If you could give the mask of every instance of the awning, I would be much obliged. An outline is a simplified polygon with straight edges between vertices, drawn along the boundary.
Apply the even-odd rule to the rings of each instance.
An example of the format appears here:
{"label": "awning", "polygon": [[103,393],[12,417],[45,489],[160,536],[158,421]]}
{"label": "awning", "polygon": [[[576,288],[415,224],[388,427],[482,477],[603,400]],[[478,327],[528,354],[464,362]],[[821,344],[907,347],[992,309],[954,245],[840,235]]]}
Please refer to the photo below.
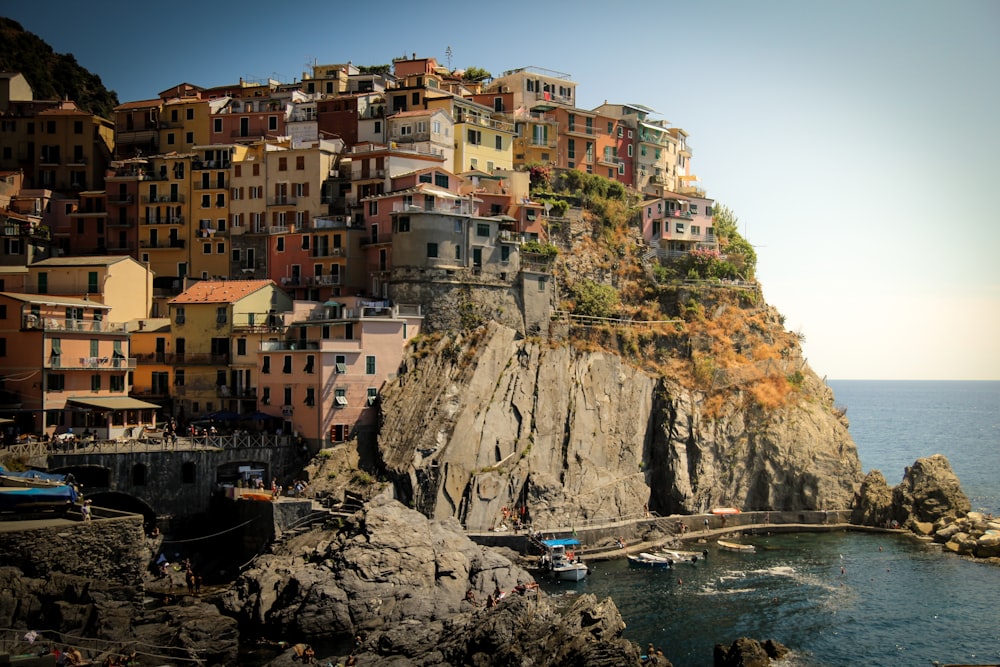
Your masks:
{"label": "awning", "polygon": [[69,397],[66,401],[88,406],[111,410],[140,409],[161,409],[162,406],[129,397],[101,397],[97,398],[83,397]]}

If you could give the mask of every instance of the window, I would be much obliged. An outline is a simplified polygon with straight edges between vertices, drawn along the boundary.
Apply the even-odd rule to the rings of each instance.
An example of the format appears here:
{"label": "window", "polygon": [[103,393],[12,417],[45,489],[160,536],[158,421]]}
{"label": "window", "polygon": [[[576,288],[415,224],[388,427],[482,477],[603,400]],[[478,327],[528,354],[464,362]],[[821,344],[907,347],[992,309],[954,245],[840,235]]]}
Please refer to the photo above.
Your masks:
{"label": "window", "polygon": [[201,208],[211,208],[211,194],[203,194],[201,198]]}
{"label": "window", "polygon": [[285,248],[284,247],[284,237],[279,235],[276,239],[276,252],[283,252]]}
{"label": "window", "polygon": [[399,216],[397,219],[397,232],[410,232],[410,216]]}
{"label": "window", "polygon": [[504,244],[501,248],[501,262],[505,263],[509,262],[510,247]]}
{"label": "window", "polygon": [[98,292],[98,274],[95,270],[91,272],[88,272],[88,292],[94,293]]}
{"label": "window", "polygon": [[90,340],[89,343],[90,357],[96,357],[100,356],[99,349],[99,340]]}
{"label": "window", "polygon": [[287,171],[287,157],[280,157],[278,160],[278,171]]}
{"label": "window", "polygon": [[261,369],[262,374],[270,374],[270,356],[264,356],[262,360],[262,371]]}
{"label": "window", "polygon": [[272,131],[277,130],[278,126],[278,120],[277,116],[268,116],[268,129]]}
{"label": "window", "polygon": [[284,360],[282,372],[285,374],[292,374],[292,355],[285,355]]}
{"label": "window", "polygon": [[487,223],[477,223],[476,228],[476,237],[490,237],[490,225]]}
{"label": "window", "polygon": [[292,405],[292,387],[285,386],[283,390],[283,405],[289,406]]}
{"label": "window", "polygon": [[7,351],[7,342],[6,338],[0,338],[0,357],[4,357],[8,355],[6,353]]}
{"label": "window", "polygon": [[308,406],[315,406],[315,389],[312,387],[307,387],[306,390],[305,404]]}
{"label": "window", "polygon": [[371,387],[367,389],[367,405],[371,406],[374,405],[378,397],[378,392],[377,388]]}
{"label": "window", "polygon": [[376,372],[376,357],[373,355],[366,355],[366,374],[370,375],[374,375]]}
{"label": "window", "polygon": [[221,118],[217,118],[213,120],[213,133],[221,133],[223,130],[223,124]]}
{"label": "window", "polygon": [[341,374],[346,373],[346,355],[335,355],[335,363],[336,373]]}
{"label": "window", "polygon": [[700,235],[701,233],[701,228],[700,226],[692,225],[690,230],[692,235]]}
{"label": "window", "polygon": [[498,150],[502,150],[503,148],[503,140],[502,136],[498,135],[496,136],[495,137],[495,149]]}
{"label": "window", "polygon": [[102,380],[100,374],[91,374],[91,389],[93,392],[97,392],[101,391]]}
{"label": "window", "polygon": [[428,242],[427,245],[427,258],[438,258],[438,243]]}
{"label": "window", "polygon": [[174,386],[185,386],[185,369],[175,369]]}
{"label": "window", "polygon": [[301,156],[296,156],[296,170],[305,170],[305,156],[299,155]]}
{"label": "window", "polygon": [[628,157],[632,157],[634,152],[634,148],[632,144],[627,145],[627,153]]}
{"label": "window", "polygon": [[346,396],[346,388],[337,388],[335,390],[334,403],[336,407],[340,407],[347,406],[348,404]]}
{"label": "window", "polygon": [[261,401],[263,405],[270,405],[270,387],[263,387],[262,392],[262,397]]}
{"label": "window", "polygon": [[315,356],[310,354],[306,358],[306,363],[303,371],[311,375],[314,371],[314,362]]}
{"label": "window", "polygon": [[445,174],[439,173],[435,173],[434,177],[434,181],[435,185],[445,188],[449,188],[449,177]]}
{"label": "window", "polygon": [[212,244],[210,243],[203,243],[203,254],[209,255],[212,254]]}
{"label": "window", "polygon": [[65,375],[56,373],[51,373],[47,375],[47,388],[51,391],[64,391],[65,387]]}
{"label": "window", "polygon": [[218,242],[216,245],[216,250],[217,254],[224,255],[225,253],[225,243],[223,242]]}
{"label": "window", "polygon": [[237,355],[245,356],[247,352],[247,340],[244,338],[240,338],[236,340],[237,345],[236,347],[237,351]]}
{"label": "window", "polygon": [[228,320],[228,314],[226,306],[221,306],[217,308],[216,324],[225,324]]}
{"label": "window", "polygon": [[685,230],[684,222],[683,224],[679,222],[675,224],[675,231],[678,233],[683,234]]}
{"label": "window", "polygon": [[472,129],[467,129],[467,143],[474,145],[480,145],[482,142],[482,135],[481,131]]}
{"label": "window", "polygon": [[576,159],[575,144],[575,139],[567,139],[567,157],[570,159]]}
{"label": "window", "polygon": [[125,392],[125,375],[112,375],[109,380],[110,384],[110,391],[115,392]]}

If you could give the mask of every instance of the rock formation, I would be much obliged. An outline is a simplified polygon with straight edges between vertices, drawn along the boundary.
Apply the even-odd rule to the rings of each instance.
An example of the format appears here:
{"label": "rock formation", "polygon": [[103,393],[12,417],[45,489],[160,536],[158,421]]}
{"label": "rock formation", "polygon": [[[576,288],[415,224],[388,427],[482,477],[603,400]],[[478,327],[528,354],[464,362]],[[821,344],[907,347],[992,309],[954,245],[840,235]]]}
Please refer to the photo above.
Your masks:
{"label": "rock formation", "polygon": [[[637,664],[639,656],[638,647],[620,637],[625,625],[612,601],[581,595],[570,607],[560,608],[541,592],[510,593],[517,584],[533,582],[531,575],[495,551],[471,543],[455,520],[433,521],[381,495],[372,500],[341,527],[317,528],[292,538],[256,560],[224,596],[224,607],[243,621],[248,631],[267,636],[331,642],[365,636],[364,645],[355,649],[361,664],[407,665],[504,664],[563,665],[567,664],[612,665]],[[509,594],[494,608],[486,608],[484,602],[497,587]],[[272,665],[292,664],[290,652],[273,660]],[[465,599],[471,588],[476,602]]]}
{"label": "rock formation", "polygon": [[789,653],[789,649],[779,642],[772,640],[767,640],[763,642],[747,638],[741,638],[736,640],[728,647],[722,644],[716,644],[714,650],[714,667],[766,667],[772,664],[772,660],[779,660]]}
{"label": "rock formation", "polygon": [[647,507],[662,514],[704,511],[716,505],[735,505],[744,509],[785,510],[848,507],[861,477],[860,463],[844,419],[832,409],[832,392],[808,371],[800,396],[774,410],[754,406],[739,388],[713,396],[714,406],[707,408],[708,392],[685,388],[678,380],[650,375],[615,354],[519,338],[513,330],[494,323],[466,338],[444,338],[408,356],[396,382],[383,390],[379,446],[383,464],[395,480],[400,498],[433,518],[456,517],[469,529],[487,529],[497,522],[504,507],[526,506],[535,525],[574,525],[586,520],[639,516]]}

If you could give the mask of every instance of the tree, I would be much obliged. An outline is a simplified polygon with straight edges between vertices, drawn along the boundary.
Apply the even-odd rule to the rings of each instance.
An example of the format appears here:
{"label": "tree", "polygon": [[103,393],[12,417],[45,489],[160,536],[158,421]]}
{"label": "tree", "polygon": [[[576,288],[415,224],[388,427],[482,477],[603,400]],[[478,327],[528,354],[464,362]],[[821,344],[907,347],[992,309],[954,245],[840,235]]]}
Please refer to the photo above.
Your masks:
{"label": "tree", "polygon": [[391,65],[387,64],[382,64],[378,65],[372,65],[358,66],[358,70],[360,74],[369,74],[386,75],[391,72]]}
{"label": "tree", "polygon": [[589,279],[583,279],[573,284],[570,289],[575,301],[574,313],[580,315],[609,318],[615,316],[617,309],[620,304],[620,298],[618,293],[612,286],[595,282]]}
{"label": "tree", "polygon": [[720,246],[732,264],[743,269],[745,278],[750,279],[754,278],[757,259],[756,253],[753,247],[738,231],[738,219],[731,209],[723,205],[713,207],[713,225],[716,236],[720,239]]}
{"label": "tree", "polygon": [[492,78],[491,72],[479,67],[473,66],[465,69],[463,76],[463,80],[477,82]]}

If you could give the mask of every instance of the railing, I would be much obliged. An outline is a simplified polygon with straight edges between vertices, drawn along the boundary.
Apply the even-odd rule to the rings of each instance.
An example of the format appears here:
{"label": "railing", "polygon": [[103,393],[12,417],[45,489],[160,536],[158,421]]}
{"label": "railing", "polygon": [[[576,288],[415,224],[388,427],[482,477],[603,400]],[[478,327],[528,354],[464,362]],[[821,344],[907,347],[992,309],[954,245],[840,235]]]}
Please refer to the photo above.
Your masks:
{"label": "railing", "polygon": [[143,195],[140,199],[141,203],[145,204],[164,203],[186,203],[186,199],[185,195],[179,194],[170,194],[166,195],[161,195],[155,196]]}
{"label": "railing", "polygon": [[491,118],[462,113],[460,112],[457,116],[455,121],[456,125],[461,123],[480,126],[501,131],[510,132],[514,132],[514,126],[511,122],[496,120]]}
{"label": "railing", "polygon": [[100,320],[88,320],[42,317],[28,313],[22,317],[22,329],[28,330],[59,331],[71,331],[93,333],[104,333],[123,334],[128,332],[125,323],[119,323]]}
{"label": "railing", "polygon": [[133,195],[120,196],[122,195],[108,195],[107,200],[108,204],[117,205],[122,205],[129,204],[133,203],[134,199]]}
{"label": "railing", "polygon": [[192,162],[192,170],[221,169],[229,169],[231,165],[230,160],[220,160],[200,161],[201,160]]}
{"label": "railing", "polygon": [[125,228],[134,227],[137,219],[133,217],[127,217],[123,219],[119,218],[115,219],[110,217],[106,222],[107,227]]}
{"label": "railing", "polygon": [[311,256],[314,257],[340,257],[344,256],[344,247],[322,248],[318,248],[314,247]]}
{"label": "railing", "polygon": [[267,202],[267,206],[293,206],[297,205],[297,196],[292,196],[286,195],[284,196],[276,196],[268,197]]}
{"label": "railing", "polygon": [[198,182],[193,184],[193,190],[212,190],[229,189],[229,180],[224,180],[220,185],[216,180],[207,184],[203,182]]}
{"label": "railing", "polygon": [[158,218],[159,217],[153,218],[146,217],[140,218],[140,223],[143,225],[182,225],[186,222],[184,216],[168,216],[170,217]]}
{"label": "railing", "polygon": [[464,199],[462,200],[455,200],[453,203],[443,204],[436,200],[433,206],[425,204],[411,204],[407,205],[400,202],[395,202],[391,212],[396,213],[442,213],[458,215],[473,215],[472,203]]}
{"label": "railing", "polygon": [[155,242],[147,240],[140,240],[140,248],[147,249],[165,249],[172,248],[181,249],[185,248],[186,241],[183,239],[169,239]]}
{"label": "railing", "polygon": [[229,365],[231,356],[227,353],[223,354],[201,353],[175,353],[175,363],[181,365]]}
{"label": "railing", "polygon": [[277,225],[267,226],[266,233],[274,235],[275,234],[287,234],[290,230],[289,226]]}
{"label": "railing", "polygon": [[303,283],[308,286],[323,286],[342,285],[342,279],[340,275],[331,275],[313,276],[307,276],[303,279]]}
{"label": "railing", "polygon": [[49,356],[44,366],[52,369],[70,369],[123,370],[136,370],[136,358],[114,357],[80,357],[70,358],[65,355]]}
{"label": "railing", "polygon": [[238,398],[255,399],[257,396],[256,388],[238,387],[231,387],[228,385],[217,385],[216,390],[217,396],[221,398]]}
{"label": "railing", "polygon": [[392,233],[381,233],[376,236],[370,235],[361,241],[362,246],[391,243],[392,239]]}

